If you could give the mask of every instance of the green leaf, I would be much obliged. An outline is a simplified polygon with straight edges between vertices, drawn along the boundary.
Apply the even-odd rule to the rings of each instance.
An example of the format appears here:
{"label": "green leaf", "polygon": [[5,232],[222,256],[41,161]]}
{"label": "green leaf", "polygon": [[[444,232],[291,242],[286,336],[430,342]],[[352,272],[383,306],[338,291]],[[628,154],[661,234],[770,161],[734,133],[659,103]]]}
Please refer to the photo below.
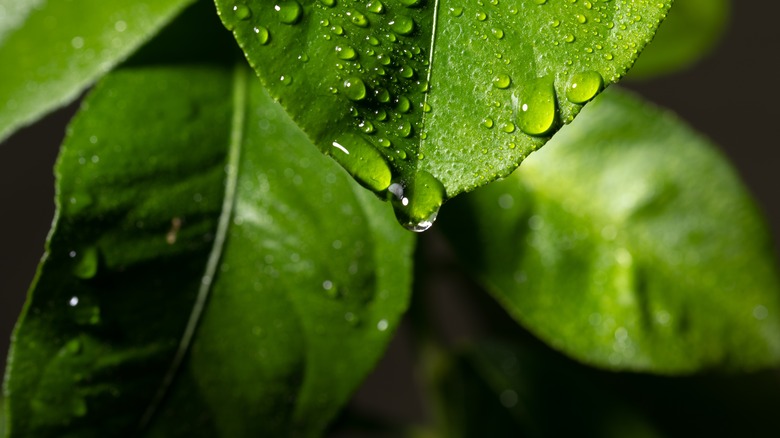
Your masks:
{"label": "green leaf", "polygon": [[0,73],[0,142],[17,129],[36,120],[46,113],[75,99],[83,90],[129,55],[194,0],[118,0],[109,2],[98,0],[0,0],[0,63],[3,67]]}
{"label": "green leaf", "polygon": [[438,382],[439,399],[444,413],[443,423],[448,428],[443,436],[464,438],[485,436],[498,437],[528,436],[533,437],[557,437],[570,436],[593,437],[626,437],[649,438],[662,436],[643,413],[602,381],[604,375],[565,360],[539,346],[507,344],[496,342],[484,342],[458,351]]}
{"label": "green leaf", "polygon": [[[562,124],[571,121],[585,102],[625,73],[665,15],[671,2],[646,0],[573,2],[560,0],[451,1],[425,0],[310,0],[300,3],[296,0],[216,0],[219,13],[274,98],[279,101],[322,151],[334,157],[364,186],[393,200],[401,224],[418,231],[430,226],[443,200],[509,174],[530,152],[539,148]],[[345,149],[350,151],[350,160],[343,159]]]}
{"label": "green leaf", "polygon": [[610,368],[672,373],[681,373],[710,368],[753,369],[777,363],[780,356],[780,287],[772,245],[763,218],[733,170],[709,143],[672,116],[626,94],[615,92],[602,96],[544,150],[534,155],[514,174],[455,204],[445,228],[460,255],[513,317],[552,346],[587,363]]}
{"label": "green leaf", "polygon": [[4,437],[6,432],[6,418],[5,403],[4,398],[1,394],[0,397],[0,437]]}
{"label": "green leaf", "polygon": [[730,0],[675,0],[675,7],[659,29],[652,43],[645,49],[628,75],[628,79],[645,79],[668,74],[688,68],[711,53],[725,32],[731,8]]}
{"label": "green leaf", "polygon": [[149,436],[312,436],[321,431],[378,359],[408,303],[413,236],[398,228],[387,205],[359,187],[337,165],[319,153],[244,68],[191,66],[126,69],[109,75],[89,96],[71,125],[58,164],[58,215],[45,258],[15,334],[6,383],[10,416],[10,436],[62,437]]}

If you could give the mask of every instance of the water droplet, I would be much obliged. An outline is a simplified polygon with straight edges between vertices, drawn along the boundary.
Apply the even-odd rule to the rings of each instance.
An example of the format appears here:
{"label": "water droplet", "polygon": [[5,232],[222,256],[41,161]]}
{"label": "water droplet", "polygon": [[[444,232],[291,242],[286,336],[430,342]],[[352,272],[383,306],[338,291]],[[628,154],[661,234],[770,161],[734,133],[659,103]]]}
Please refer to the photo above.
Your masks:
{"label": "water droplet", "polygon": [[414,30],[414,21],[410,18],[406,16],[400,15],[389,22],[390,29],[395,33],[401,35],[407,35],[411,34]]}
{"label": "water droplet", "polygon": [[240,4],[236,4],[238,5],[234,5],[232,9],[234,14],[237,18],[241,20],[245,20],[251,17],[251,11],[246,5]]}
{"label": "water droplet", "polygon": [[283,23],[288,24],[295,24],[300,20],[303,14],[303,7],[295,0],[289,0],[275,5],[273,10],[277,11],[279,20]]}
{"label": "water droplet", "polygon": [[402,66],[399,70],[399,75],[404,78],[406,79],[410,79],[413,77],[415,73],[413,68],[408,66]]}
{"label": "water droplet", "polygon": [[281,75],[279,79],[282,84],[286,85],[290,85],[292,82],[292,76],[290,75]]}
{"label": "water droplet", "polygon": [[504,89],[508,88],[511,82],[511,79],[508,75],[504,74],[498,74],[493,78],[492,82],[494,87],[501,89]]}
{"label": "water droplet", "polygon": [[348,133],[333,141],[330,155],[350,173],[358,183],[371,190],[378,192],[385,190],[391,184],[391,171],[383,156],[369,143],[357,134]]}
{"label": "water droplet", "polygon": [[365,28],[369,26],[369,21],[367,17],[363,14],[359,12],[354,10],[346,11],[346,14],[349,18],[352,24],[356,25],[356,26]]}
{"label": "water droplet", "polygon": [[489,129],[493,127],[494,125],[493,119],[489,117],[487,117],[482,120],[482,126]]}
{"label": "water droplet", "polygon": [[256,35],[257,39],[258,42],[262,45],[264,45],[268,43],[270,36],[268,29],[262,26],[258,26],[253,29]]}
{"label": "water droplet", "polygon": [[407,138],[411,136],[412,132],[412,127],[410,123],[406,121],[402,121],[397,128],[397,132],[399,136]]}
{"label": "water droplet", "polygon": [[72,271],[75,276],[81,279],[91,279],[97,274],[99,262],[99,257],[98,248],[91,246],[77,252],[78,259]]}
{"label": "water droplet", "polygon": [[430,228],[435,220],[444,199],[445,191],[440,181],[426,171],[419,171],[412,182],[407,184],[393,183],[387,189],[392,195],[391,199],[398,221],[406,228],[412,231],[421,232]]}
{"label": "water droplet", "polygon": [[320,3],[328,7],[332,7],[336,5],[336,0],[320,0]]}
{"label": "water droplet", "polygon": [[421,0],[399,0],[401,4],[402,4],[407,7],[413,7],[418,5],[423,1]]}
{"label": "water droplet", "polygon": [[382,14],[384,11],[384,4],[379,0],[370,0],[366,5],[366,9],[370,12],[371,12],[375,14]]}
{"label": "water droplet", "polygon": [[480,11],[475,14],[476,19],[479,21],[484,21],[487,19],[487,15],[483,12]]}
{"label": "water droplet", "polygon": [[534,0],[534,4],[535,3],[538,5],[542,5],[546,3],[548,1],[546,0]]}
{"label": "water droplet", "polygon": [[544,135],[550,131],[554,125],[556,120],[556,107],[555,94],[552,76],[546,76],[540,78],[534,79],[523,86],[519,102],[518,121],[518,125],[523,132],[529,135],[536,136],[540,136]]}
{"label": "water droplet", "polygon": [[566,92],[566,96],[569,101],[576,104],[583,104],[594,98],[603,88],[604,83],[601,75],[595,71],[587,71],[574,74],[570,79]]}
{"label": "water droplet", "polygon": [[377,324],[377,329],[382,332],[387,330],[389,326],[389,324],[387,320],[385,319],[381,319]]}
{"label": "water droplet", "polygon": [[359,126],[363,131],[364,132],[368,134],[372,134],[375,132],[375,128],[373,124],[369,121],[364,121],[359,124]]}
{"label": "water droplet", "polygon": [[587,22],[587,17],[581,14],[577,14],[576,17],[576,19],[578,23],[583,24]]}
{"label": "water droplet", "polygon": [[366,97],[367,93],[366,87],[363,81],[359,78],[355,77],[347,78],[343,83],[343,89],[345,94],[350,100],[357,101],[363,100]]}
{"label": "water droplet", "polygon": [[498,39],[502,39],[504,37],[504,33],[503,30],[495,28],[491,29],[491,31],[492,35]]}
{"label": "water droplet", "polygon": [[575,36],[571,34],[568,34],[564,37],[564,41],[568,43],[572,43],[576,40]]}
{"label": "water droplet", "polygon": [[515,127],[514,123],[510,122],[506,122],[508,123],[503,124],[501,128],[502,131],[508,133],[512,133],[515,131]]}
{"label": "water droplet", "polygon": [[340,59],[348,60],[352,60],[357,58],[358,56],[357,52],[351,46],[347,45],[343,45],[337,46],[335,48],[337,55]]}
{"label": "water droplet", "polygon": [[400,96],[397,100],[396,110],[401,113],[406,113],[410,111],[411,109],[411,104],[410,100],[406,97],[404,96]]}
{"label": "water droplet", "polygon": [[449,9],[450,14],[451,14],[456,17],[460,17],[463,13],[464,9],[461,7],[455,7]]}

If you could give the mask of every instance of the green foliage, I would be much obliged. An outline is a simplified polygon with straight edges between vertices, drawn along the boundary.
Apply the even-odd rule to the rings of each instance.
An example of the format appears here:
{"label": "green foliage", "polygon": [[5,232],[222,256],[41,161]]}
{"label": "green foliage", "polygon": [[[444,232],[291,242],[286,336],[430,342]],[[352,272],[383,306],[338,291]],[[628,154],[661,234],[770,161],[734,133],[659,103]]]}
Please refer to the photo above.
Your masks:
{"label": "green foliage", "polygon": [[[365,186],[385,196],[398,196],[398,189],[436,193],[397,206],[399,220],[410,228],[423,227],[437,211],[443,197],[451,197],[511,173],[528,154],[542,146],[559,127],[573,119],[583,104],[625,73],[666,14],[670,2],[643,0],[624,2],[517,1],[497,2],[378,0],[370,2],[334,1],[312,2],[253,0],[238,5],[232,0],[216,0],[220,15],[273,97],[280,101],[298,124],[326,154],[338,156],[344,148],[359,157],[340,163]],[[581,100],[566,98],[584,71],[598,76]],[[424,206],[414,209],[417,200]],[[425,182],[419,188],[421,173]]]}
{"label": "green foliage", "polygon": [[[321,436],[384,351],[409,304],[412,286],[425,284],[425,262],[413,273],[415,236],[396,224],[420,232],[431,226],[444,201],[500,178],[505,178],[455,200],[445,209],[442,227],[466,267],[511,316],[555,349],[596,367],[664,374],[750,370],[777,365],[780,353],[780,284],[765,225],[734,173],[709,144],[674,117],[622,92],[599,93],[626,73],[669,10],[670,1],[612,1],[513,0],[441,3],[437,0],[287,0],[207,1],[124,2],[0,0],[0,66],[0,103],[0,139],[74,97],[102,75],[70,125],[56,167],[56,217],[41,264],[15,332],[4,387],[0,437]],[[661,436],[671,429],[610,382],[618,374],[579,365],[535,345],[480,343],[456,353],[431,343],[427,321],[416,319],[424,367],[439,398],[439,436],[591,435],[596,436]],[[646,75],[681,67],[721,28],[713,24],[711,33],[667,58],[665,48],[647,57]],[[656,378],[627,387],[654,398],[653,384],[671,393],[676,381]],[[719,24],[719,1],[700,22]],[[765,385],[770,405],[780,392],[774,382]],[[685,30],[684,17],[667,29]],[[525,160],[551,138],[553,143]]]}
{"label": "green foliage", "polygon": [[534,155],[513,176],[453,202],[454,211],[443,213],[444,226],[465,263],[517,320],[555,347],[586,362],[605,367],[671,373],[713,368],[751,369],[776,363],[780,357],[780,284],[766,226],[751,199],[723,158],[703,139],[670,115],[625,94],[607,92],[585,109],[577,121],[559,133],[548,147]]}
{"label": "green foliage", "polygon": [[0,91],[0,142],[20,127],[36,120],[49,111],[73,100],[87,87],[134,51],[194,0],[116,0],[109,3],[99,0],[48,1],[44,0],[0,0],[0,63],[3,67]]}
{"label": "green foliage", "polygon": [[628,75],[628,79],[641,79],[650,78],[675,72],[689,67],[712,52],[725,30],[731,8],[729,0],[676,0],[673,13],[663,23],[653,41],[638,59]]}
{"label": "green foliage", "polygon": [[[377,360],[406,306],[410,289],[411,236],[399,227],[381,202],[359,188],[330,161],[317,152],[242,66],[236,70],[188,67],[130,69],[110,75],[92,93],[71,126],[58,165],[58,218],[48,251],[17,333],[8,376],[13,433],[23,436],[100,436],[115,436],[151,419],[151,436],[209,432],[223,436],[283,435],[308,436],[322,429]],[[198,421],[183,423],[181,417],[199,412]]]}

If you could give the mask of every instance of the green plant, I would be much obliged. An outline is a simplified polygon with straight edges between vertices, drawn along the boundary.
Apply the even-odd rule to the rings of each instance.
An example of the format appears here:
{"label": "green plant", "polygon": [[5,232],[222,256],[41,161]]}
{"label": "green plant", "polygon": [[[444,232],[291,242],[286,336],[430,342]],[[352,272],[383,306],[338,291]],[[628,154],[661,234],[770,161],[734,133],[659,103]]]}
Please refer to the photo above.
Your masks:
{"label": "green plant", "polygon": [[[566,362],[511,326],[512,343],[481,342],[457,352],[444,347],[419,315],[431,260],[412,255],[426,251],[427,243],[397,225],[421,232],[431,226],[446,198],[439,228],[469,271],[514,318],[549,345],[587,364],[610,370],[682,375],[703,371],[751,371],[776,365],[780,351],[778,276],[764,223],[734,173],[709,144],[672,116],[624,92],[601,89],[623,77],[670,8],[669,2],[548,0],[467,2],[346,0],[215,2],[242,51],[216,20],[211,3],[178,0],[104,3],[81,0],[72,3],[1,2],[7,20],[0,23],[0,63],[19,67],[3,70],[0,135],[4,135],[73,97],[110,69],[84,100],[68,131],[57,166],[57,219],[16,333],[4,386],[9,436],[315,436],[323,432],[382,354],[417,288],[412,309],[422,366],[436,408],[431,428],[406,432],[446,436],[498,436],[512,434],[620,436],[664,433],[612,378],[648,393],[658,382],[644,376],[621,377]],[[709,36],[674,58],[665,55],[678,39],[644,56],[643,75],[680,66],[713,40]],[[571,389],[572,398],[596,392],[600,402],[590,406],[587,398],[565,411],[578,422],[561,424],[545,388]],[[677,2],[712,12],[705,21],[717,29],[724,2]],[[261,80],[242,61],[244,55]]]}

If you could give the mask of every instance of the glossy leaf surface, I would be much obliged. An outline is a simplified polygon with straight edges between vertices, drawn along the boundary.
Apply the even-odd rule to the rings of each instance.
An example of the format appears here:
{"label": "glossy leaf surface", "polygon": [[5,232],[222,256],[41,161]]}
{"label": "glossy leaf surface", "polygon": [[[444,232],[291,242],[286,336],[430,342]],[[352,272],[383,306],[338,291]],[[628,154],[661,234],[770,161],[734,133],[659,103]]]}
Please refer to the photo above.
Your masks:
{"label": "glossy leaf surface", "polygon": [[652,43],[642,53],[628,75],[628,79],[641,79],[654,77],[679,71],[691,66],[711,53],[725,33],[731,10],[731,0],[676,0],[674,8],[660,27]]}
{"label": "glossy leaf surface", "polygon": [[626,94],[616,92],[603,95],[545,149],[528,160],[515,174],[455,203],[445,227],[464,262],[472,269],[512,316],[549,344],[587,363],[610,368],[681,374],[707,368],[752,369],[777,363],[780,356],[780,285],[771,240],[757,208],[731,168],[712,146],[671,115]]}
{"label": "glossy leaf surface", "polygon": [[12,436],[203,436],[309,436],[321,431],[379,357],[409,299],[411,236],[397,226],[388,206],[358,187],[341,169],[313,148],[280,108],[269,99],[247,68],[191,67],[126,69],[109,75],[88,98],[71,126],[58,165],[58,216],[47,254],[16,332],[6,384]]}
{"label": "glossy leaf surface", "polygon": [[0,115],[0,142],[20,127],[36,120],[47,112],[73,100],[87,87],[130,54],[194,0],[119,0],[110,2],[95,0],[0,0]]}
{"label": "glossy leaf surface", "polygon": [[[453,1],[415,0],[323,0],[319,1],[217,0],[218,11],[270,92],[324,153],[334,156],[363,186],[394,199],[398,218],[408,228],[419,230],[429,226],[443,200],[508,174],[532,151],[540,147],[562,124],[571,121],[584,103],[622,76],[651,37],[670,6],[670,1],[599,1],[575,2],[560,0]],[[351,151],[349,160],[340,159],[345,150]]]}

